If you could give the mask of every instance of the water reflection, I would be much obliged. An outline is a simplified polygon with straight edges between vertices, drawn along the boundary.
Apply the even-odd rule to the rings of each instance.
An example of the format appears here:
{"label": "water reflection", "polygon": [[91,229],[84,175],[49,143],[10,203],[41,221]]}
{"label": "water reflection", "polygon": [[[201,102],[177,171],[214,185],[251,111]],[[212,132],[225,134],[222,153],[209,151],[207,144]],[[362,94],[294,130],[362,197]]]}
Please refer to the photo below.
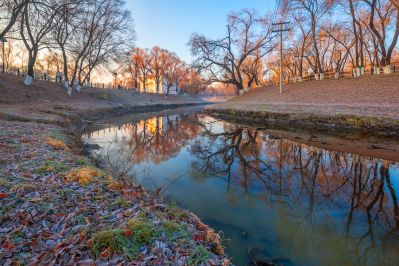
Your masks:
{"label": "water reflection", "polygon": [[288,258],[295,265],[399,265],[399,259],[399,211],[397,195],[399,184],[399,168],[397,163],[367,156],[319,148],[284,138],[278,134],[271,135],[268,131],[231,124],[197,113],[188,112],[166,116],[157,116],[134,123],[129,123],[88,134],[84,138],[86,142],[100,145],[99,156],[109,161],[115,172],[126,169],[148,188],[163,189],[165,195],[199,215],[219,230],[224,231],[229,254],[233,256],[237,264],[244,265],[250,260],[247,250],[256,247],[272,257]]}

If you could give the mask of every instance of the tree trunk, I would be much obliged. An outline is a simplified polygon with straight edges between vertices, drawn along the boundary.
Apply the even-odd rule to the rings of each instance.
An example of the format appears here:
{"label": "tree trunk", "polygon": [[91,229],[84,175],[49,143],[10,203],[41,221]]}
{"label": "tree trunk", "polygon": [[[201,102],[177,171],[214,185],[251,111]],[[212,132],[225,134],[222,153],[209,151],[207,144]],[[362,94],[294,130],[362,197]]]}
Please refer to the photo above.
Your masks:
{"label": "tree trunk", "polygon": [[321,64],[319,51],[317,43],[316,34],[316,23],[315,19],[314,14],[311,15],[312,33],[313,41],[314,45],[316,60],[316,70],[317,70],[319,74],[323,73],[323,69]]}
{"label": "tree trunk", "polygon": [[143,85],[143,92],[146,93],[146,79],[147,81],[146,77],[143,77],[143,81],[142,79]]}
{"label": "tree trunk", "polygon": [[155,78],[156,79],[154,79],[156,83],[156,93],[160,93],[159,88],[160,90],[159,82],[160,84],[161,79],[157,74]]}
{"label": "tree trunk", "polygon": [[391,63],[391,61],[392,55],[398,41],[399,35],[399,8],[396,13],[396,23],[395,32],[393,37],[392,42],[388,50],[386,60],[387,65],[390,65]]}
{"label": "tree trunk", "polygon": [[240,95],[240,91],[244,90],[244,88],[242,83],[238,83],[237,85],[236,83],[236,95]]}
{"label": "tree trunk", "polygon": [[67,56],[65,51],[66,50],[62,48],[61,51],[62,49],[63,63],[63,68],[64,82],[70,83],[69,82],[68,71],[68,67]]}
{"label": "tree trunk", "polygon": [[359,34],[359,46],[360,58],[360,62],[361,66],[365,66],[364,48],[365,45],[364,40],[364,35],[362,26],[359,22],[358,24]]}
{"label": "tree trunk", "polygon": [[350,11],[352,18],[352,22],[353,32],[355,40],[355,67],[359,67],[359,37],[357,33],[357,29],[356,24],[357,26],[355,15],[353,4],[353,0],[349,0],[350,7]]}
{"label": "tree trunk", "polygon": [[79,66],[79,57],[75,62],[75,64],[73,73],[70,83],[71,88],[74,84],[76,79],[78,64]]}
{"label": "tree trunk", "polygon": [[35,47],[29,51],[28,64],[28,76],[32,77],[33,79],[34,75],[34,67],[37,57],[38,51],[39,50]]}

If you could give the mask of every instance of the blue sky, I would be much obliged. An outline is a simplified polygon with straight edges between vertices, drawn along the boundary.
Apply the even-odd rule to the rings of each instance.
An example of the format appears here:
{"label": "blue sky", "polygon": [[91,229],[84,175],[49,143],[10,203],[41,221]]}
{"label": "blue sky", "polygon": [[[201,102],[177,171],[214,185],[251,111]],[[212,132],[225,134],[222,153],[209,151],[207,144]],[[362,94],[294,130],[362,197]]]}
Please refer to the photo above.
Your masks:
{"label": "blue sky", "polygon": [[143,48],[150,48],[156,45],[177,53],[183,59],[189,62],[191,61],[191,57],[189,49],[186,45],[192,33],[197,32],[213,38],[219,37],[224,35],[226,20],[226,16],[233,11],[238,11],[244,8],[252,8],[257,10],[259,14],[263,14],[270,10],[274,10],[275,4],[275,0],[127,0],[127,6],[132,12],[133,17],[135,21],[135,29],[137,37],[136,46]]}

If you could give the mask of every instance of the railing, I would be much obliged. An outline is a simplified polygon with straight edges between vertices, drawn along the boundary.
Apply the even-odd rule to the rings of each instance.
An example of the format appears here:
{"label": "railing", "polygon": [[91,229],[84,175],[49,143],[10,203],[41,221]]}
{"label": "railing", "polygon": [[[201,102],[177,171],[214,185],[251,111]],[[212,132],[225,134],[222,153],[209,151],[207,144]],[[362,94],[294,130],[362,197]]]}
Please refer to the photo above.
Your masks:
{"label": "railing", "polygon": [[[389,69],[382,67],[373,67],[368,69],[364,69],[364,72],[360,70],[354,69],[349,70],[347,69],[341,72],[336,72],[332,71],[324,72],[324,76],[323,80],[345,78],[355,78],[366,75],[381,75],[395,73],[399,73],[399,65],[391,65]],[[125,86],[117,86],[117,87],[104,83],[92,83],[86,83],[83,87],[91,88],[96,89],[113,89],[130,90],[139,93],[137,89],[124,87]],[[35,80],[40,80],[57,83],[63,83],[62,76],[53,75],[53,76],[45,73],[35,72]],[[314,80],[322,80],[315,74],[311,74],[302,77],[302,81],[299,80],[299,78],[293,78],[285,79],[284,82],[286,84],[309,81]],[[18,76],[25,78],[27,74],[25,71],[18,68],[11,68],[4,71],[8,74]],[[281,83],[278,81],[268,81],[263,85],[269,86],[274,85],[278,85]]]}
{"label": "railing", "polygon": [[[341,72],[336,72],[332,71],[324,72],[324,78],[320,79],[319,75],[314,74],[308,75],[302,77],[302,81],[298,78],[293,78],[285,79],[284,82],[285,84],[301,82],[315,80],[326,80],[330,79],[351,78],[356,78],[367,75],[384,75],[388,74],[399,73],[399,65],[391,65],[389,70],[382,67],[373,67],[368,69],[364,69],[363,74],[361,69],[357,70],[356,68],[349,70],[347,69]],[[278,81],[270,81],[265,84],[268,85],[278,85],[281,83]]]}
{"label": "railing", "polygon": [[[104,83],[95,83],[91,82],[83,85],[81,86],[85,88],[98,89],[109,89],[126,90],[131,91],[136,94],[158,94],[155,92],[140,92],[138,89],[129,87],[122,86],[120,85],[116,86]],[[36,71],[34,75],[34,80],[39,80],[62,84],[63,84],[63,82],[62,75],[50,75],[46,73],[42,73]],[[10,68],[5,71],[6,73],[24,78],[27,76],[27,72],[18,68]],[[179,94],[175,91],[170,90],[169,94]]]}
{"label": "railing", "polygon": [[[56,83],[63,83],[62,75],[50,75],[46,73],[42,73],[36,71],[34,75],[34,79],[36,80],[40,80],[45,81]],[[19,68],[10,68],[5,71],[5,73],[24,78],[28,75],[26,71]],[[90,82],[92,83],[87,83],[82,86],[84,87],[102,89],[115,89],[115,87],[111,86],[110,88],[109,84],[103,83],[94,83]],[[128,89],[126,88],[125,88],[120,86],[119,89]]]}

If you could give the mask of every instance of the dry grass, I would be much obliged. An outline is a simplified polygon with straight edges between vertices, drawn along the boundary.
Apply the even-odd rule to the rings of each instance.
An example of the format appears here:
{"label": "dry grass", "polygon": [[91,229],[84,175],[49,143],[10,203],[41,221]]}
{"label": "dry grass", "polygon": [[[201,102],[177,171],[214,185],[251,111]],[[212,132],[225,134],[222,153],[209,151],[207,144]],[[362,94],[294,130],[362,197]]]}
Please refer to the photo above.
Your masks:
{"label": "dry grass", "polygon": [[119,90],[82,88],[80,93],[74,91],[71,97],[67,96],[66,92],[61,84],[35,80],[32,85],[28,87],[24,85],[22,77],[18,77],[0,73],[0,119],[4,119],[14,121],[30,121],[62,125],[69,122],[75,115],[81,118],[100,113],[111,113],[119,110],[123,108],[132,110],[152,107],[185,105],[203,103],[201,99],[192,97],[177,95],[170,95],[167,97],[157,94],[135,94],[131,91]]}
{"label": "dry grass", "polygon": [[96,169],[91,167],[86,166],[84,167],[75,168],[68,172],[66,176],[66,181],[69,182],[77,182],[81,185],[87,185],[92,182],[93,178],[97,177],[101,175],[100,171]]}
{"label": "dry grass", "polygon": [[58,150],[68,150],[68,147],[63,141],[51,138],[47,138],[46,140],[47,144],[51,146],[53,149]]}
{"label": "dry grass", "polygon": [[336,116],[355,116],[399,119],[399,75],[393,75],[367,76],[354,79],[344,79],[306,82],[291,84],[285,86],[283,95],[279,95],[279,88],[276,86],[271,86],[255,89],[249,94],[234,98],[224,103],[219,104],[211,108],[222,110],[231,109],[233,110],[262,112],[297,115]]}

